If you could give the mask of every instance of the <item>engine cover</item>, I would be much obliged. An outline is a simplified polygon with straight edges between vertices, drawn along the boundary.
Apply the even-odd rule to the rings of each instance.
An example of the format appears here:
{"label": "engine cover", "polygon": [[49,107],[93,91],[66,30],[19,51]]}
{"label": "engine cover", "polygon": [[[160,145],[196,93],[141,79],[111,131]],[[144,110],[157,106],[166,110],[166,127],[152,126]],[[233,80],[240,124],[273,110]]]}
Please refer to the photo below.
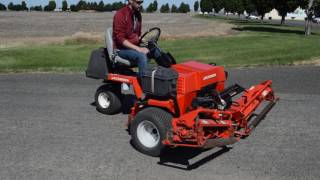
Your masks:
{"label": "engine cover", "polygon": [[177,94],[186,94],[197,91],[201,90],[202,88],[207,86],[211,84],[216,84],[216,90],[220,92],[224,90],[224,83],[226,79],[224,69],[222,66],[215,66],[203,63],[196,61],[189,61],[184,63],[173,65],[172,68],[173,68],[178,72],[179,76],[177,83]]}

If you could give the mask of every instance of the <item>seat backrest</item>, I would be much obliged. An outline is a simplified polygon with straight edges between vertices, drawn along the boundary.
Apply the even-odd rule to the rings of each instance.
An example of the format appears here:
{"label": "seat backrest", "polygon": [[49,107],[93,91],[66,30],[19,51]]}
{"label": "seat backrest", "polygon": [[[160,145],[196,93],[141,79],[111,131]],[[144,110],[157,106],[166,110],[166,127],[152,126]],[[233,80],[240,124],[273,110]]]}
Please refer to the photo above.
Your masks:
{"label": "seat backrest", "polygon": [[106,46],[110,59],[112,59],[113,53],[113,45],[112,32],[112,28],[107,28],[105,38],[105,42]]}
{"label": "seat backrest", "polygon": [[107,28],[105,36],[105,42],[108,53],[110,60],[121,64],[127,66],[132,67],[130,66],[134,66],[134,64],[133,64],[128,60],[124,59],[119,56],[118,57],[115,53],[114,55],[113,45],[112,30],[112,28]]}

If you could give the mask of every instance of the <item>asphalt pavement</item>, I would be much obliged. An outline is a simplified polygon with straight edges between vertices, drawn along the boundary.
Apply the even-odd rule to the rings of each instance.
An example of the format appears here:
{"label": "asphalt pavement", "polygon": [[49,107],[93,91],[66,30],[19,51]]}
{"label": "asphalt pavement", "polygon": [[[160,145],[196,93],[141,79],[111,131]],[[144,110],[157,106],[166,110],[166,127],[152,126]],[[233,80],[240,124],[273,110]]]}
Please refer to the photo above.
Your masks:
{"label": "asphalt pavement", "polygon": [[238,83],[246,87],[272,78],[276,95],[280,97],[280,101],[276,105],[256,129],[252,135],[233,145],[228,149],[217,148],[207,151],[202,151],[191,149],[175,149],[160,158],[150,157],[137,152],[130,144],[130,137],[126,130],[127,115],[123,114],[108,116],[97,112],[92,104],[93,96],[101,81],[84,78],[84,74],[50,74],[46,73],[24,74],[0,74],[0,180],[15,180],[74,179],[78,180],[101,179],[137,179],[141,180],[180,179],[204,179],[244,179],[248,180],[263,179],[320,179],[320,121],[319,117],[320,103],[320,66],[296,66],[292,67],[264,67],[245,69],[229,69],[230,76],[228,84]]}

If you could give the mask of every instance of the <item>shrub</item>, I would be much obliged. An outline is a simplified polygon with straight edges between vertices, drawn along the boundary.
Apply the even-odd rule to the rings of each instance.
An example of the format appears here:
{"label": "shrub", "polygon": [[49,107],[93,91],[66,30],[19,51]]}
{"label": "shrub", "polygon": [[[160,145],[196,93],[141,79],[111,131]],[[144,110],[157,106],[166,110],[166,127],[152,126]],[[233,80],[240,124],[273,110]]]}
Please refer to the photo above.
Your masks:
{"label": "shrub", "polygon": [[76,12],[79,11],[78,7],[76,5],[72,5],[71,4],[70,9],[72,12]]}
{"label": "shrub", "polygon": [[34,6],[30,7],[30,10],[33,11],[42,11],[43,9],[41,5],[39,6]]}

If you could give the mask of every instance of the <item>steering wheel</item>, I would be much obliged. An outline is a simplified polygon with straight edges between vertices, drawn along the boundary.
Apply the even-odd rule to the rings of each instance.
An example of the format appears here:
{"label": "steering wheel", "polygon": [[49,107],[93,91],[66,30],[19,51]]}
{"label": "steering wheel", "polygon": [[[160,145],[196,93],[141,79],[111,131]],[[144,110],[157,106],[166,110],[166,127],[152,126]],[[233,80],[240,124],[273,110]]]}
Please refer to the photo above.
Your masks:
{"label": "steering wheel", "polygon": [[149,58],[154,58],[158,65],[161,66],[165,67],[169,67],[173,64],[176,64],[176,62],[172,55],[170,53],[166,53],[161,50],[157,43],[159,39],[161,32],[160,28],[156,27],[155,27],[153,28],[152,28],[141,36],[140,42],[140,46],[148,48],[150,51],[150,53],[148,55]]}
{"label": "steering wheel", "polygon": [[157,42],[159,39],[161,32],[160,28],[156,27],[150,29],[142,35],[140,39],[140,46],[143,47],[148,47],[148,45],[153,44],[157,44]]}

